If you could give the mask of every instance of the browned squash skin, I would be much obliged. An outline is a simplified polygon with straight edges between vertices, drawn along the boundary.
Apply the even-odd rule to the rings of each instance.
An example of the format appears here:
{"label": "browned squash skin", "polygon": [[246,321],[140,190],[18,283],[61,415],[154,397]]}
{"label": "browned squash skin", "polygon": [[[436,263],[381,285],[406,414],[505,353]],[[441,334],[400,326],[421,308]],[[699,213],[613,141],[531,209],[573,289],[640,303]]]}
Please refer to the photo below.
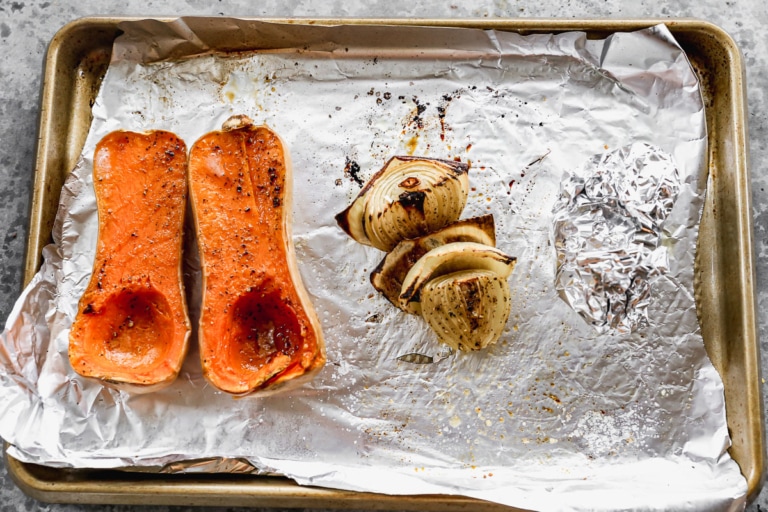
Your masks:
{"label": "browned squash skin", "polygon": [[69,360],[74,370],[82,376],[96,378],[121,389],[136,392],[154,391],[171,383],[177,377],[187,351],[190,329],[181,271],[184,214],[187,196],[186,175],[186,145],[172,133],[161,131],[142,133],[119,131],[106,135],[97,145],[94,156],[93,176],[98,215],[98,237],[92,276],[81,299],[69,339]]}
{"label": "browned squash skin", "polygon": [[318,320],[299,276],[290,235],[290,218],[291,180],[287,158],[280,140],[269,128],[239,123],[236,128],[209,133],[196,142],[190,152],[189,183],[203,274],[203,296],[199,332],[202,365],[206,378],[217,388],[236,395],[269,391],[304,382],[325,364],[324,344]]}

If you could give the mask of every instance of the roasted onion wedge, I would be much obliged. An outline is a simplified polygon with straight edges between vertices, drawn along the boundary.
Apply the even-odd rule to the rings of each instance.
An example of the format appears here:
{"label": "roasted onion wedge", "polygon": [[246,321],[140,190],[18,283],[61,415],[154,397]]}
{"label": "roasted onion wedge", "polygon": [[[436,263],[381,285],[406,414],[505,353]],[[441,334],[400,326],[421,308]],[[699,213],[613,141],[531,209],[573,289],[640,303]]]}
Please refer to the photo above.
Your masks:
{"label": "roasted onion wedge", "polygon": [[369,181],[349,207],[336,216],[339,226],[356,241],[386,251],[392,250],[401,240],[414,238],[428,234],[458,220],[466,203],[468,195],[468,166],[460,162],[420,157],[398,156],[392,158]]}
{"label": "roasted onion wedge", "polygon": [[401,308],[399,298],[401,293],[403,280],[411,268],[424,254],[437,247],[456,242],[473,242],[495,247],[495,228],[493,215],[488,214],[483,216],[457,221],[435,232],[418,238],[401,241],[392,251],[388,253],[370,275],[372,285],[388,299],[396,307]]}
{"label": "roasted onion wedge", "polygon": [[465,270],[437,277],[429,281],[421,290],[421,306],[422,316],[435,332],[440,341],[456,350],[467,351],[480,350],[497,341],[503,332],[511,309],[510,291],[506,278],[490,270]]}
{"label": "roasted onion wedge", "polygon": [[407,273],[403,281],[399,302],[402,310],[415,314],[421,314],[421,292],[423,288],[430,280],[443,275],[464,270],[488,270],[495,273],[504,280],[511,274],[516,262],[516,258],[505,254],[496,248],[473,242],[455,242],[432,249],[420,258]]}

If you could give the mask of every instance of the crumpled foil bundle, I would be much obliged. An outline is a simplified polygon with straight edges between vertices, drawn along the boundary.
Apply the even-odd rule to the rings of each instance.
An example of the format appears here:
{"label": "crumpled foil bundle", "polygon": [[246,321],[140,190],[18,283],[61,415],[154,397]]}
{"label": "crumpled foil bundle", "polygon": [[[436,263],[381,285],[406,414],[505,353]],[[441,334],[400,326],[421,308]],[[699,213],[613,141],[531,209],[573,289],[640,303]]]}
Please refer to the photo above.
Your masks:
{"label": "crumpled foil bundle", "polygon": [[[744,505],[747,484],[730,456],[722,383],[703,347],[693,296],[694,254],[707,174],[705,114],[698,83],[684,53],[664,25],[596,40],[583,33],[521,35],[507,32],[421,27],[300,25],[217,18],[183,18],[170,23],[149,20],[125,23],[93,109],[93,121],[79,162],[65,184],[53,233],[54,243],[45,249],[43,267],[16,303],[0,342],[0,432],[14,458],[53,466],[140,468],[144,470],[278,472],[307,485],[395,494],[458,494],[529,509],[564,510],[628,509],[663,510],[734,509]],[[236,113],[273,128],[284,141],[294,167],[293,236],[300,273],[321,320],[329,362],[310,384],[275,396],[235,399],[210,387],[203,377],[194,342],[178,381],[157,393],[131,395],[79,377],[69,366],[66,340],[93,263],[97,221],[91,171],[95,143],[112,130],[169,129],[190,145]],[[390,156],[411,154],[469,162],[471,192],[463,217],[494,214],[498,248],[519,260],[509,282],[513,304],[508,326],[496,345],[472,354],[447,354],[423,320],[395,309],[370,286],[369,276],[384,254],[350,240],[333,221]],[[679,190],[660,232],[669,265],[652,283],[647,300],[647,323],[630,332],[599,332],[559,296],[553,210],[575,172],[594,157],[644,142],[671,156],[679,174]],[[193,322],[199,309],[199,274],[192,258],[185,267]],[[216,45],[237,49],[249,41],[261,51],[218,55]],[[188,231],[187,249],[194,254],[194,231]],[[626,233],[639,242],[634,225]]]}
{"label": "crumpled foil bundle", "polygon": [[636,143],[630,146],[596,156],[573,174],[563,184],[560,198],[554,209],[555,245],[558,257],[557,287],[565,301],[578,312],[600,332],[628,333],[647,323],[648,304],[651,299],[651,284],[655,277],[667,269],[667,249],[661,244],[663,223],[670,213],[680,188],[679,175],[672,158],[660,149],[644,143]]}

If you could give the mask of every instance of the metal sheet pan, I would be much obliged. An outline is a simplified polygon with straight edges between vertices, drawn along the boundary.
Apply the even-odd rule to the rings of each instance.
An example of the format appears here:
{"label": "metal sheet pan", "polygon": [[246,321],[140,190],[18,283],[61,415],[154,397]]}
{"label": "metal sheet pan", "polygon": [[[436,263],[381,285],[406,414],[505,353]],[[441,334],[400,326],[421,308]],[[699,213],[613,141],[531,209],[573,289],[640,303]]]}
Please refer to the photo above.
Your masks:
{"label": "metal sheet pan", "polygon": [[[707,351],[724,380],[728,423],[733,442],[730,452],[747,480],[750,500],[758,495],[764,476],[764,440],[755,303],[750,184],[747,157],[744,72],[738,48],[728,35],[710,23],[692,20],[492,20],[305,19],[268,21],[321,24],[376,24],[448,26],[517,31],[523,34],[580,30],[599,38],[614,32],[638,30],[664,21],[686,51],[700,78],[706,102],[710,155],[709,192],[700,231],[697,272],[697,302]],[[134,504],[247,505],[293,507],[361,507],[381,509],[500,510],[509,508],[465,498],[444,496],[386,496],[302,487],[280,477],[215,475],[164,475],[107,471],[56,469],[22,463],[6,456],[8,471],[24,492],[39,500],[53,502]],[[90,125],[90,108],[109,61],[112,43],[119,32],[117,18],[83,18],[64,27],[52,40],[47,56],[41,110],[40,134],[24,280],[28,283],[40,265],[42,247],[48,242],[63,180],[74,165]],[[238,50],[259,46],[256,42],[238,42],[237,48],[223,35],[221,47]]]}

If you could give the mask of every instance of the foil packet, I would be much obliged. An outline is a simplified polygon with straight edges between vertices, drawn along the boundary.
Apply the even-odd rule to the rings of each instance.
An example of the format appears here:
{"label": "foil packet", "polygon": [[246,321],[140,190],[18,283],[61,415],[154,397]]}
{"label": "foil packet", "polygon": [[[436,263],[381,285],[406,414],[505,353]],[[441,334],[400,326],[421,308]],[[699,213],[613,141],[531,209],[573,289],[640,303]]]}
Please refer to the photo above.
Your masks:
{"label": "foil packet", "polygon": [[636,143],[630,146],[596,156],[569,177],[563,184],[560,198],[554,208],[555,245],[558,257],[556,286],[564,300],[600,332],[628,333],[648,323],[647,313],[652,281],[668,267],[667,251],[663,243],[663,224],[672,209],[680,187],[680,179],[672,157],[659,149],[644,143]]}
{"label": "foil packet", "polygon": [[[190,471],[277,472],[307,485],[393,494],[458,494],[528,509],[565,510],[633,509],[732,510],[745,506],[746,483],[730,456],[722,382],[706,355],[698,324],[693,293],[694,254],[706,180],[707,143],[704,108],[696,78],[681,48],[663,25],[595,40],[577,32],[523,36],[506,32],[424,27],[310,26],[229,19],[183,18],[167,24],[151,20],[124,23],[93,110],[93,121],[79,162],[63,188],[51,246],[45,247],[43,267],[21,296],[9,318],[0,345],[0,434],[10,445],[8,453],[19,460],[60,467],[120,467],[171,472]],[[210,387],[203,377],[196,349],[191,350],[177,382],[156,394],[130,395],[78,377],[68,365],[67,336],[94,259],[97,220],[91,173],[95,143],[112,130],[169,129],[190,144],[237,113],[272,127],[283,139],[294,166],[293,239],[302,277],[322,322],[329,362],[314,380],[301,388],[272,396],[235,399]],[[332,220],[390,156],[411,154],[469,162],[471,191],[463,217],[492,213],[496,219],[498,247],[519,261],[509,281],[514,306],[502,339],[482,352],[463,354],[447,352],[420,318],[403,314],[372,289],[368,276],[385,254],[350,240]],[[676,172],[652,241],[628,229],[629,244],[665,248],[643,301],[645,322],[600,332],[561,298],[555,211],[594,159],[616,159],[616,149],[657,147],[648,155],[674,159]],[[199,273],[192,258],[186,268],[193,322],[199,302]],[[238,50],[248,40],[261,51],[216,53],[216,47]],[[617,176],[619,188],[627,185],[628,174]],[[193,254],[194,234],[186,237]]]}

